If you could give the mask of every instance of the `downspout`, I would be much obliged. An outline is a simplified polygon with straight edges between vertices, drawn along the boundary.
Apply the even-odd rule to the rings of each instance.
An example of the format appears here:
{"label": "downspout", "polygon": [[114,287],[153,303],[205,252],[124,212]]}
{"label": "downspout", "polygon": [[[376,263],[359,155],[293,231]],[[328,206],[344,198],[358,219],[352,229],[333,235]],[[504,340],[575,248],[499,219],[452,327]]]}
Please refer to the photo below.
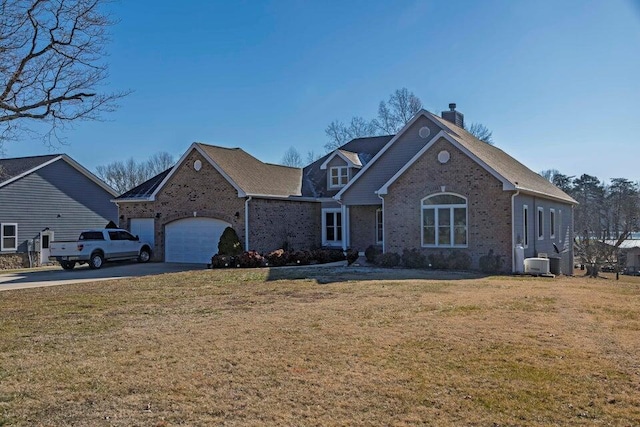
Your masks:
{"label": "downspout", "polygon": [[245,204],[244,208],[245,212],[245,251],[249,251],[249,212],[248,207],[249,201],[253,200],[252,199],[252,196],[248,196],[245,200]]}
{"label": "downspout", "polygon": [[515,209],[515,199],[520,193],[519,189],[511,196],[512,218],[511,220],[512,224],[512,273],[516,273],[515,261],[515,257],[516,239],[515,220],[516,216]]}
{"label": "downspout", "polygon": [[382,203],[382,249],[382,253],[385,253],[385,241],[386,243],[385,234],[385,217],[386,219],[385,211],[385,207],[384,200],[383,196],[378,193],[378,197],[381,199]]}
{"label": "downspout", "polygon": [[347,207],[342,202],[342,200],[338,199],[337,200],[341,207],[341,217],[342,239],[342,250],[345,251],[347,250],[347,240],[349,235],[347,215]]}

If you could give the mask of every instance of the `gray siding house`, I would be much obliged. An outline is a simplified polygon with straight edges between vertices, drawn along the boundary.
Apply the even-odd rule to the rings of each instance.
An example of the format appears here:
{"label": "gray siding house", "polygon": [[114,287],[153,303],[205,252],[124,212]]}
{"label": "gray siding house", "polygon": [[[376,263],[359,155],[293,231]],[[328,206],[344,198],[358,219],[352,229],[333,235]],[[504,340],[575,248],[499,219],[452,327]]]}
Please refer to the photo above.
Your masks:
{"label": "gray siding house", "polygon": [[155,260],[190,262],[207,262],[217,250],[217,240],[225,227],[234,227],[247,248],[265,252],[279,248],[310,249],[323,246],[356,249],[362,253],[369,246],[379,246],[385,253],[416,249],[425,255],[461,252],[471,258],[472,268],[477,269],[481,258],[491,252],[504,260],[502,272],[518,271],[515,261],[516,248],[523,247],[527,258],[544,254],[560,257],[563,272],[571,272],[573,255],[573,199],[549,182],[498,148],[478,140],[464,129],[463,115],[453,105],[440,118],[422,109],[395,135],[354,139],[302,169],[265,164],[239,148],[226,148],[194,143],[173,168],[118,197],[120,225],[140,235],[149,234],[155,240]]}
{"label": "gray siding house", "polygon": [[23,266],[37,265],[48,262],[48,242],[55,240],[75,240],[83,229],[104,227],[110,221],[117,222],[117,209],[111,201],[117,193],[85,168],[66,155],[46,155],[32,157],[0,159],[0,268],[12,268]]}

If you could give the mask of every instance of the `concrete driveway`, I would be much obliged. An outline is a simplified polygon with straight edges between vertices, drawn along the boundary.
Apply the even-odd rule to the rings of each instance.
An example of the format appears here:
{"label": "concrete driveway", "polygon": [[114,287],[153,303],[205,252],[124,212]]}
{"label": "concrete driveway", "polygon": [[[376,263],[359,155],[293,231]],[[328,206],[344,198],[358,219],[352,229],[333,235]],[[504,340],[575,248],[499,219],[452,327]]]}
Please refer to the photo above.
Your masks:
{"label": "concrete driveway", "polygon": [[107,263],[101,269],[93,270],[86,265],[77,267],[73,270],[67,271],[58,266],[50,269],[29,269],[0,274],[0,291],[39,287],[71,284],[147,276],[192,270],[205,269],[207,265],[201,264],[163,263],[127,263]]}

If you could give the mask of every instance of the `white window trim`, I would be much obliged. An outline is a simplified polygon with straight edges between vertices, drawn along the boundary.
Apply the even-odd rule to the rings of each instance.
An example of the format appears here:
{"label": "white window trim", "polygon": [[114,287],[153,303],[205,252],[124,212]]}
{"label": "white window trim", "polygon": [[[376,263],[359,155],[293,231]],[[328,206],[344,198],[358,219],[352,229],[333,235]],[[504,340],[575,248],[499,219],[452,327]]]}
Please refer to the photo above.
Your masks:
{"label": "white window trim", "polygon": [[[468,248],[469,244],[468,203],[468,199],[461,195],[454,193],[436,193],[422,199],[420,203],[421,216],[420,221],[421,246],[427,248]],[[466,234],[465,238],[466,244],[462,245],[457,245],[453,244],[445,245],[438,243],[438,236],[439,232],[438,228],[438,209],[445,208],[450,210],[451,222],[451,242],[454,242],[455,238],[455,226],[453,220],[453,212],[454,208],[465,208],[465,230]],[[435,227],[436,231],[435,238],[435,244],[426,244],[424,241],[424,209],[435,209]],[[465,199],[465,204],[430,205],[426,208],[423,205],[424,200],[437,195],[451,195]]]}
{"label": "white window trim", "polygon": [[[376,242],[378,244],[382,244],[384,239],[384,216],[383,212],[381,208],[377,209],[376,210],[375,219],[376,227],[375,225]],[[381,232],[382,236],[379,236],[378,231],[379,230],[383,231]],[[381,214],[382,218],[379,218]],[[381,219],[381,221],[378,220]]]}
{"label": "white window trim", "polygon": [[556,226],[556,222],[555,209],[551,208],[550,207],[549,213],[550,211],[550,219],[549,223],[550,233],[550,239],[555,239],[556,235],[556,231],[555,230]]}
{"label": "white window trim", "polygon": [[537,216],[536,220],[537,228],[537,236],[538,240],[544,240],[544,208],[542,207],[538,207],[537,210]]}
{"label": "white window trim", "polygon": [[[337,240],[327,241],[327,235],[326,214],[331,213],[334,215],[334,224],[338,225],[337,218],[337,213],[342,214],[342,209],[338,208],[327,208],[322,210],[322,242],[323,246],[342,246],[342,240]],[[343,225],[340,220],[340,225],[342,229],[342,237],[344,240],[345,232]]]}
{"label": "white window trim", "polygon": [[523,239],[522,243],[524,248],[528,248],[529,238],[529,224],[528,209],[528,205],[524,204],[523,207]]}
{"label": "white window trim", "polygon": [[[0,251],[17,251],[18,247],[18,223],[1,223],[0,226]],[[5,247],[4,242],[5,237],[4,232],[4,227],[7,226],[15,226],[14,247],[8,247],[10,248]]]}
{"label": "white window trim", "polygon": [[[328,177],[328,184],[329,188],[341,188],[345,186],[349,182],[350,176],[350,171],[348,166],[333,166],[329,168]],[[333,185],[332,174],[334,170],[337,171],[338,183],[337,185]],[[343,177],[342,170],[346,170],[346,181],[343,182]]]}

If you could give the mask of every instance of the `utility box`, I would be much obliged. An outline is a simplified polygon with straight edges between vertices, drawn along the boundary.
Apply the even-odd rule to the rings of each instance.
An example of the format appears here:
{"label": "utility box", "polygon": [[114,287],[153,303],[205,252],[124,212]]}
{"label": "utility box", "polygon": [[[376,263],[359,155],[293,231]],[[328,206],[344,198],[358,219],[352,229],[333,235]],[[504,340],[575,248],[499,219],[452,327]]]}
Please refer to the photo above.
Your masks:
{"label": "utility box", "polygon": [[550,267],[549,258],[528,258],[524,260],[524,270],[525,274],[540,275],[550,275]]}

